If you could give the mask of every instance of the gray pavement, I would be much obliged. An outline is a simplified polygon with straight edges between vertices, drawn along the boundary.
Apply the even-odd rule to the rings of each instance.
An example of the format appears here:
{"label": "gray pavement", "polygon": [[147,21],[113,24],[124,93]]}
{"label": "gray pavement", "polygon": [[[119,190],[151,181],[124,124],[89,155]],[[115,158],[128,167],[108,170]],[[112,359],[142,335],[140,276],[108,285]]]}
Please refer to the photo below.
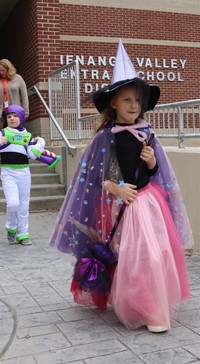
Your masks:
{"label": "gray pavement", "polygon": [[104,314],[92,307],[76,306],[69,291],[70,282],[73,269],[73,257],[63,254],[47,246],[52,232],[57,212],[30,213],[30,231],[33,246],[8,245],[4,228],[5,220],[5,214],[0,214],[0,361],[4,364],[63,364],[67,363],[80,364],[145,364],[179,364],[200,363],[200,256],[196,255],[188,256],[187,260],[192,294],[190,299],[186,302],[182,303],[176,319],[173,323],[171,331],[163,334],[151,334],[144,328],[134,331],[128,330],[119,323],[111,307]]}

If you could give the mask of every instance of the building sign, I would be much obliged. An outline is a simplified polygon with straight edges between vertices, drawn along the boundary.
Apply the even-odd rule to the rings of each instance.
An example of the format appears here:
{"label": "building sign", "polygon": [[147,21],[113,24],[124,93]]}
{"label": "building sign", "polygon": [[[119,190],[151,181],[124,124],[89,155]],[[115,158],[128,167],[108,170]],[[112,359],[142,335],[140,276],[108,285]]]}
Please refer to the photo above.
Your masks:
{"label": "building sign", "polygon": [[[107,67],[114,66],[116,57],[112,56],[109,57],[105,56],[89,56],[75,55],[77,56],[69,55],[64,56],[62,54],[60,60],[61,65],[68,64],[75,60],[79,61],[80,69],[80,73],[84,81],[84,90],[87,95],[97,90],[102,87],[106,86],[111,83],[112,75],[112,71],[108,71]],[[138,72],[139,77],[151,83],[156,81],[163,82],[161,81],[174,82],[184,82],[183,74],[187,61],[186,59],[182,59],[172,58],[168,59],[164,58],[154,58],[136,57],[133,61],[135,67]]]}

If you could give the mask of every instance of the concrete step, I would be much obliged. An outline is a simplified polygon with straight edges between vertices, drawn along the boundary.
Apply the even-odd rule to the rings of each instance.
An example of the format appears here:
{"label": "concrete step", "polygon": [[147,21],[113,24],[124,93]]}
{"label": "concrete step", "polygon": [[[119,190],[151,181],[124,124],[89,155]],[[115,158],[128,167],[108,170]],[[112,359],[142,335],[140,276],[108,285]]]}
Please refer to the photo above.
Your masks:
{"label": "concrete step", "polygon": [[[60,180],[59,175],[51,172],[52,173],[38,173],[32,174],[31,172],[31,183],[32,185],[39,184],[39,185],[44,184],[59,184]],[[0,187],[2,186],[1,179],[0,181]]]}
{"label": "concrete step", "polygon": [[54,170],[49,171],[48,169],[48,165],[44,164],[45,163],[40,163],[36,161],[35,163],[31,162],[33,163],[29,163],[29,167],[30,167],[31,174],[40,173],[52,173],[53,171]]}
{"label": "concrete step", "polygon": [[[66,189],[64,185],[58,184],[32,184],[31,187],[31,197],[44,196],[48,196],[65,195]],[[0,198],[4,198],[4,194],[3,189],[4,188],[0,187]]]}
{"label": "concrete step", "polygon": [[55,173],[34,173],[36,174],[31,174],[31,183],[34,184],[46,184],[59,183],[59,175]]}
{"label": "concrete step", "polygon": [[[39,196],[31,197],[30,202],[30,211],[49,210],[55,209],[59,209],[63,203],[64,197],[63,195],[57,195],[55,196]],[[0,198],[0,213],[5,213],[6,211],[6,206],[5,199]]]}
{"label": "concrete step", "polygon": [[65,186],[60,184],[39,184],[35,185],[32,185],[31,188],[31,197],[44,196],[54,196],[56,197],[58,195],[65,196],[66,190]]}
{"label": "concrete step", "polygon": [[47,196],[31,197],[30,202],[30,211],[45,210],[59,209],[60,208],[62,204],[64,199],[64,195],[57,195],[55,196]]}

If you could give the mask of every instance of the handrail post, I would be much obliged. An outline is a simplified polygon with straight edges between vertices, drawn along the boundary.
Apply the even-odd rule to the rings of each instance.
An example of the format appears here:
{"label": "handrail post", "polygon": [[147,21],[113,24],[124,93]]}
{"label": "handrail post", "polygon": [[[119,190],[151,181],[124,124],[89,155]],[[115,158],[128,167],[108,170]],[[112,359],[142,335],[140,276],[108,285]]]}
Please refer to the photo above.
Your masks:
{"label": "handrail post", "polygon": [[181,107],[179,106],[177,107],[178,113],[178,148],[184,148],[184,143],[183,145],[184,139],[183,137],[184,135],[183,117],[183,112]]}
{"label": "handrail post", "polygon": [[81,115],[80,108],[80,86],[79,69],[79,62],[76,60],[74,61],[76,66],[75,69],[75,76],[76,94],[77,101],[76,104],[76,113],[77,119],[76,117],[77,127],[77,137],[79,141],[81,138],[81,134],[80,119],[80,113]]}
{"label": "handrail post", "polygon": [[33,92],[35,92],[38,96],[42,102],[51,119],[58,131],[62,137],[64,141],[68,148],[69,152],[72,156],[74,156],[74,152],[76,149],[76,147],[75,147],[70,144],[63,131],[60,127],[51,111],[48,106],[38,89],[35,85],[32,88]]}

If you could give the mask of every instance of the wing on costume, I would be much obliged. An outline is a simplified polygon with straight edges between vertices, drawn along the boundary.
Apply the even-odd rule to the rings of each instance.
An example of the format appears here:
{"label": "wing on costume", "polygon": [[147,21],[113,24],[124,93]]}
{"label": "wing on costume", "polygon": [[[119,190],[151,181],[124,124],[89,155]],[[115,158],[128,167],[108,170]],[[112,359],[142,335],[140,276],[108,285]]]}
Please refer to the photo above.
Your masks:
{"label": "wing on costume", "polygon": [[15,144],[20,145],[25,147],[28,153],[28,157],[32,159],[37,160],[48,165],[48,170],[52,169],[62,160],[62,156],[56,154],[46,149],[44,149],[45,142],[43,138],[41,138],[31,139],[31,133],[30,133],[26,131],[24,133],[16,132],[16,133],[12,131],[7,128],[3,128],[0,132],[3,137],[6,133],[7,140],[8,138],[8,143],[1,146],[0,145],[0,149],[2,149],[6,148],[8,144],[13,144]]}
{"label": "wing on costume", "polygon": [[37,157],[36,160],[41,161],[39,162],[44,163],[48,165],[48,170],[52,170],[62,159],[62,156],[60,155],[56,155],[55,153],[48,151],[50,150],[44,149],[40,156],[41,157]]}
{"label": "wing on costume", "polygon": [[32,159],[36,160],[40,162],[48,165],[48,170],[50,170],[54,168],[62,159],[62,156],[56,154],[46,149],[44,149],[45,142],[44,139],[39,137],[40,138],[33,138],[27,147],[29,156]]}

